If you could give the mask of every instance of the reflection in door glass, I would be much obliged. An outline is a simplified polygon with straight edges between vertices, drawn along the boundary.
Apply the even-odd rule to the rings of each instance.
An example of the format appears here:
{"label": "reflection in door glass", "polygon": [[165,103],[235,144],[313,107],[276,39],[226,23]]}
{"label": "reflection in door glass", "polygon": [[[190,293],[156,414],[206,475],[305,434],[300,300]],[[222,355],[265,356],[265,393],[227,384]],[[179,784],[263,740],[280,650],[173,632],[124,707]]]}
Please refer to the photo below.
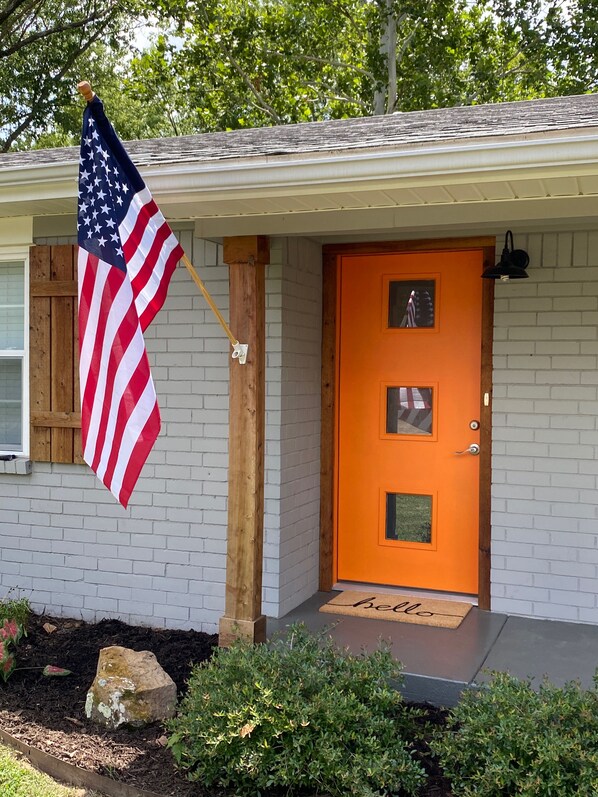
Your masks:
{"label": "reflection in door glass", "polygon": [[430,543],[432,536],[432,496],[428,495],[393,493],[386,493],[386,540]]}
{"label": "reflection in door glass", "polygon": [[432,328],[435,324],[435,280],[404,280],[402,281],[390,281],[389,286],[389,299],[388,322],[389,328]]}
{"label": "reflection in door glass", "polygon": [[432,435],[432,388],[426,387],[387,387],[386,433],[404,435]]}

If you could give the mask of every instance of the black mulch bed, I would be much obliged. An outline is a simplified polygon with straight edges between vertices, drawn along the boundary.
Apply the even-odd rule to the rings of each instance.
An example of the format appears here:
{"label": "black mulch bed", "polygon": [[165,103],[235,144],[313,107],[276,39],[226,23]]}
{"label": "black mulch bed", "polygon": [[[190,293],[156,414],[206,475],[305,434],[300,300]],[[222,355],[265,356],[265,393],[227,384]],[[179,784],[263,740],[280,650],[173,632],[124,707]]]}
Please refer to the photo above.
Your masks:
{"label": "black mulch bed", "polygon": [[[17,668],[6,684],[0,683],[0,728],[23,742],[74,765],[169,797],[207,797],[211,793],[189,782],[176,769],[170,752],[164,745],[164,729],[158,725],[142,730],[103,730],[88,721],[84,713],[86,694],[94,678],[100,648],[112,645],[120,645],[137,651],[148,650],[154,653],[161,665],[176,683],[180,695],[184,693],[192,665],[208,658],[217,642],[217,636],[193,631],[164,630],[130,626],[118,620],[104,620],[95,624],[45,616],[32,616],[28,634],[18,645]],[[450,797],[451,791],[433,762],[427,762],[430,776],[428,784],[420,797]],[[62,678],[44,678],[36,667],[43,668],[47,663],[72,670],[72,675]],[[444,713],[427,706],[427,720],[438,724],[444,721]],[[47,622],[57,627],[50,635],[42,627]]]}

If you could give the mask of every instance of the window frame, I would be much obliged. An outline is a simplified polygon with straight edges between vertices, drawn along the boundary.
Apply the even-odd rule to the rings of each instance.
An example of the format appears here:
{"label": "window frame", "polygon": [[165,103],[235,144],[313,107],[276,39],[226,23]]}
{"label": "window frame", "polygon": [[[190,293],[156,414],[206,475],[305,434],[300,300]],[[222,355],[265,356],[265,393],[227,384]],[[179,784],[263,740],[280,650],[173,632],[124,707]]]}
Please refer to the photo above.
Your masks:
{"label": "window frame", "polygon": [[17,262],[23,264],[23,350],[0,349],[0,359],[20,359],[22,364],[21,407],[21,423],[22,427],[21,440],[21,448],[17,450],[11,450],[3,448],[0,440],[0,456],[14,456],[18,458],[25,458],[29,457],[30,443],[29,406],[30,397],[29,392],[29,321],[30,311],[29,288],[29,246],[25,247],[0,247],[0,269],[4,263],[13,263]]}

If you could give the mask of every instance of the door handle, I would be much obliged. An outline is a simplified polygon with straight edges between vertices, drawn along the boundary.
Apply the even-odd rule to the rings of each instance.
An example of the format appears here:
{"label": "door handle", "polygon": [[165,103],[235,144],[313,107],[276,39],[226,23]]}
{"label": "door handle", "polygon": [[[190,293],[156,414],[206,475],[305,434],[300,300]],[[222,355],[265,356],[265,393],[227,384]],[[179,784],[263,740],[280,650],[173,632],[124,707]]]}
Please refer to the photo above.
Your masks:
{"label": "door handle", "polygon": [[480,451],[480,446],[475,443],[471,443],[464,451],[459,451],[453,452],[457,455],[467,454],[468,453],[472,455],[479,455]]}

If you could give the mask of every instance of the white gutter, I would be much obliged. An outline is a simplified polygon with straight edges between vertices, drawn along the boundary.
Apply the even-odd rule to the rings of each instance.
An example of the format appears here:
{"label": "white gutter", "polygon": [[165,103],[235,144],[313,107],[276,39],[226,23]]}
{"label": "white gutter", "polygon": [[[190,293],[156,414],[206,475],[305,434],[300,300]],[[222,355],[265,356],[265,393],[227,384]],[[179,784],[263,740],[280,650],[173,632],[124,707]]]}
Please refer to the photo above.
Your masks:
{"label": "white gutter", "polygon": [[[598,175],[598,128],[585,128],[581,131],[554,131],[526,140],[491,137],[431,144],[309,153],[298,155],[164,163],[140,167],[140,171],[155,195],[168,202],[276,197],[324,192],[341,192],[379,189],[406,188],[436,184],[448,185],[514,179],[518,180],[569,176]],[[76,196],[77,162],[3,168],[0,173],[0,202],[68,199]]]}

